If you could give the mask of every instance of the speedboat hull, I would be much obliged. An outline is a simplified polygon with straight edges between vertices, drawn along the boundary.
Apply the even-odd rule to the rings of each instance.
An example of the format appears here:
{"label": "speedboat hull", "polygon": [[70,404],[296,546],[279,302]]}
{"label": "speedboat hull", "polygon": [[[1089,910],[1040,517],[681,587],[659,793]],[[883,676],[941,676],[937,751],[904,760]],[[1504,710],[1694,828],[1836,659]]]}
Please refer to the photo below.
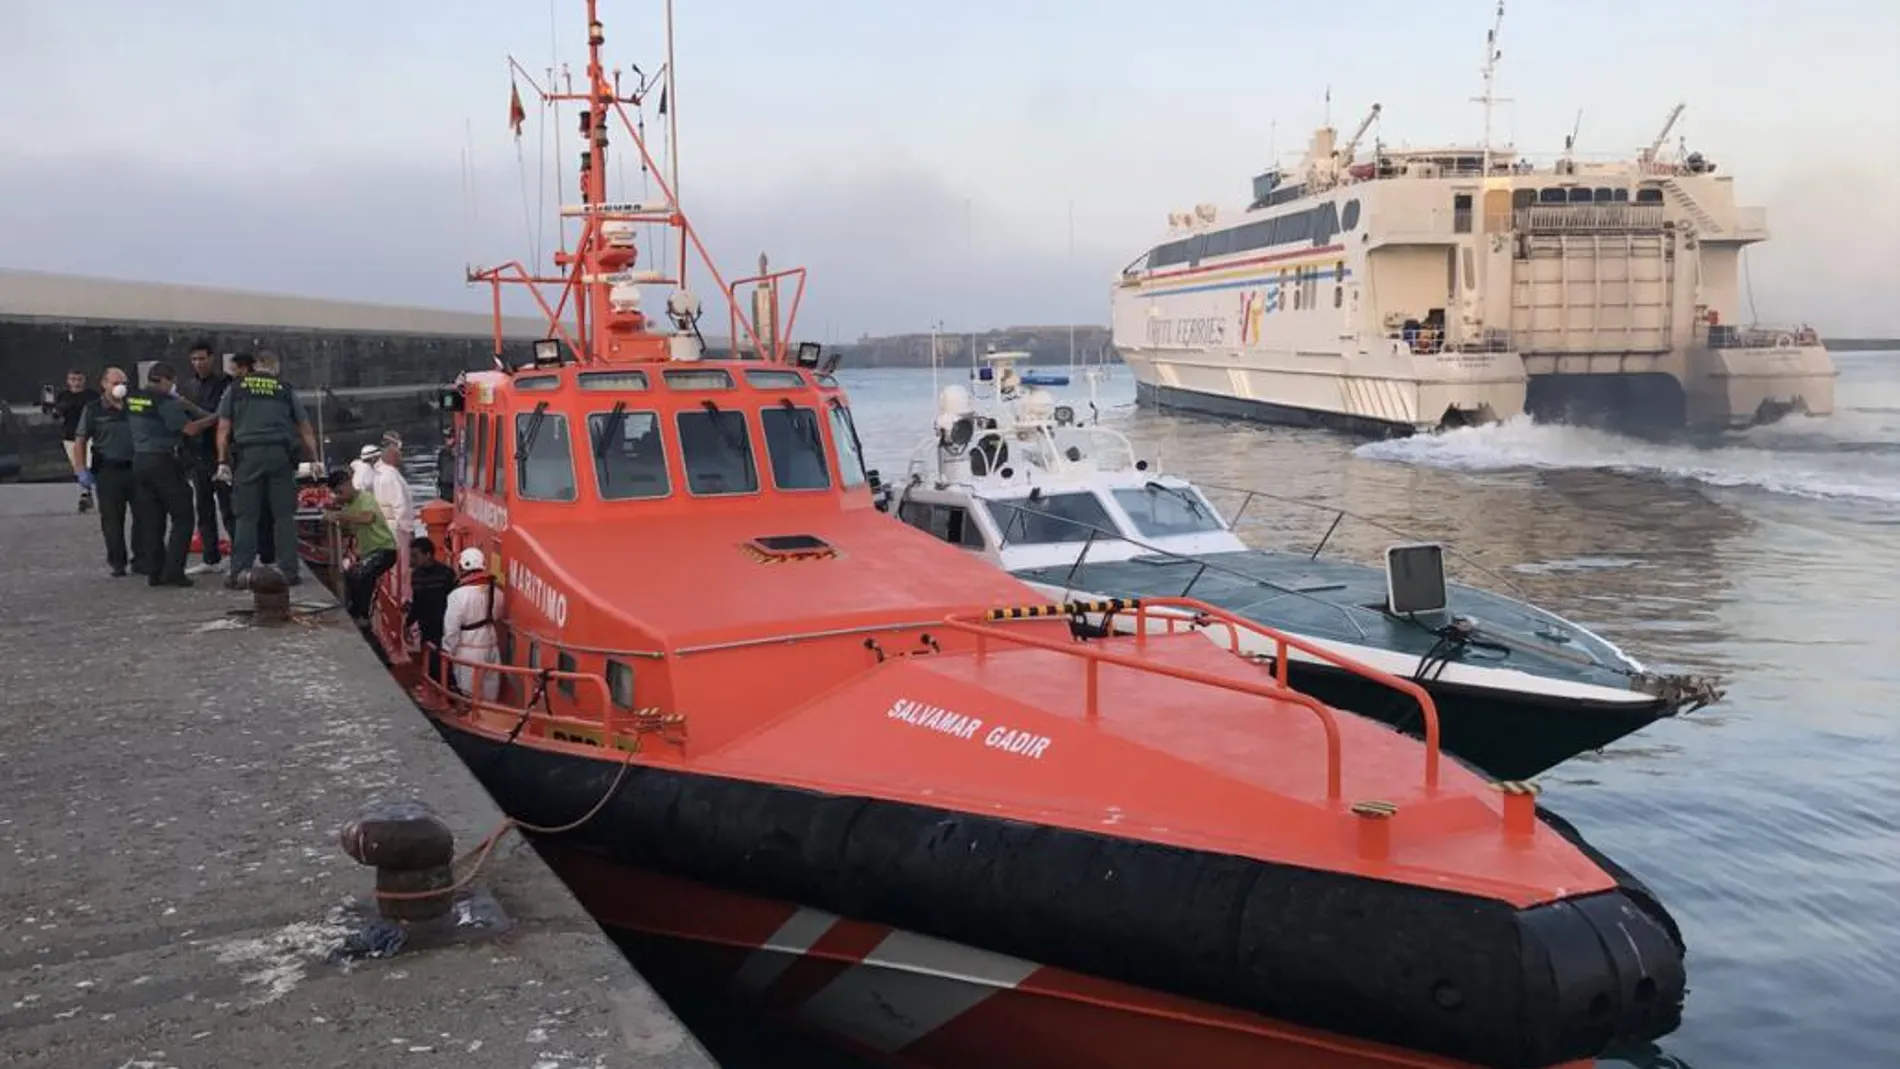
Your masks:
{"label": "speedboat hull", "polygon": [[[1189,588],[1193,596],[1381,670],[1424,685],[1438,706],[1444,748],[1466,763],[1496,779],[1533,778],[1578,754],[1598,750],[1656,721],[1714,698],[1713,688],[1695,679],[1656,679],[1600,636],[1529,605],[1463,585],[1451,585],[1451,614],[1476,619],[1479,628],[1463,639],[1450,629],[1383,613],[1383,573],[1368,566],[1251,549],[1187,559],[1148,558],[1018,570],[1013,573],[1053,599],[1174,596]],[[1390,689],[1295,650],[1289,657],[1290,681],[1304,693],[1418,736],[1424,729],[1416,703]],[[1211,628],[1207,637],[1271,664],[1276,645],[1262,635]],[[1123,614],[1106,623],[1119,632],[1134,631],[1133,617]],[[1150,631],[1172,627],[1159,618],[1149,620]],[[1087,621],[1099,631],[1105,619],[1094,615]]]}
{"label": "speedboat hull", "polygon": [[[1678,1024],[1684,979],[1679,936],[1652,900],[1623,886],[1522,908],[1456,891],[1265,862],[922,805],[829,794],[514,742],[437,717],[432,721],[507,813],[532,825],[563,826],[592,811],[589,823],[539,845],[595,917],[635,941],[651,937],[786,956],[735,970],[840,973],[893,940],[923,956],[880,965],[806,1011],[807,1019],[912,1066],[988,1063],[1031,1067],[1137,1065],[1114,1051],[1206,1050],[1183,1065],[1446,1065],[1444,1059],[1518,1069],[1564,1064],[1598,1050],[1612,1037],[1664,1035]],[[968,1006],[975,1014],[968,1029],[918,1030],[925,1006]],[[698,889],[652,894],[661,880],[688,881]],[[728,902],[751,904],[725,921],[714,920]],[[988,987],[1010,994],[988,1007]]]}

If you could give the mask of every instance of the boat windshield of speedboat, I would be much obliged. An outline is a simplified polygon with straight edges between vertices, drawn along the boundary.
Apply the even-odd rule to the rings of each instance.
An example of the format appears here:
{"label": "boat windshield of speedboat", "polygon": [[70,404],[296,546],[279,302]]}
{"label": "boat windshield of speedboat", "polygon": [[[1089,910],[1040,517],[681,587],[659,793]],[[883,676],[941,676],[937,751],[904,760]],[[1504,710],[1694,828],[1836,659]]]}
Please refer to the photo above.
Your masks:
{"label": "boat windshield of speedboat", "polygon": [[[408,639],[403,589],[384,578],[370,636],[436,728],[661,993],[706,989],[895,1066],[1134,1069],[1164,1059],[1198,1067],[1549,1066],[1591,1057],[1616,1040],[1643,1042],[1677,1027],[1685,988],[1681,934],[1649,892],[1537,805],[1531,784],[1497,783],[1440,756],[1437,706],[1423,688],[1203,603],[1175,597],[1057,602],[978,556],[893,520],[877,508],[848,397],[820,346],[793,343],[804,269],[770,269],[726,282],[702,253],[697,274],[716,288],[731,341],[710,343],[686,278],[698,242],[632,116],[664,83],[617,86],[603,72],[604,29],[588,0],[586,76],[577,92],[541,92],[545,104],[578,108],[588,143],[577,202],[562,208],[580,232],[546,275],[514,263],[473,273],[477,282],[525,286],[546,312],[548,334],[529,349],[509,344],[497,316],[496,363],[446,392],[457,443],[451,499],[424,507],[424,524],[463,570],[472,617],[437,650]],[[1416,706],[1425,734],[1416,740],[1339,711],[1192,631],[1201,622],[1306,651]],[[1068,464],[1107,463],[1092,432],[1023,439],[1012,422],[1006,441]],[[608,196],[609,144],[641,159],[657,192],[637,204]],[[1068,619],[1094,611],[1165,622],[1151,633],[1076,641]],[[642,263],[638,225],[677,230],[678,262]],[[646,315],[642,287],[665,289],[664,319]],[[997,456],[1001,479],[1021,462]]]}
{"label": "boat windshield of speedboat", "polygon": [[[1053,598],[1193,596],[1426,686],[1439,702],[1448,751],[1495,776],[1525,778],[1630,734],[1655,720],[1715,700],[1720,692],[1707,680],[1657,675],[1591,630],[1510,595],[1447,580],[1447,546],[1412,540],[1392,546],[1383,569],[1320,555],[1250,548],[1200,486],[1157,470],[1119,431],[1083,419],[1043,390],[1000,387],[983,396],[953,385],[941,391],[936,429],[913,452],[894,510],[901,520],[993,561]],[[1301,685],[1335,704],[1416,733],[1421,728],[1409,706],[1295,650],[1293,670]],[[1237,510],[1305,503],[1248,491]],[[1272,664],[1272,645],[1243,636],[1241,651]],[[1090,618],[1089,627],[1132,628],[1125,618]]]}

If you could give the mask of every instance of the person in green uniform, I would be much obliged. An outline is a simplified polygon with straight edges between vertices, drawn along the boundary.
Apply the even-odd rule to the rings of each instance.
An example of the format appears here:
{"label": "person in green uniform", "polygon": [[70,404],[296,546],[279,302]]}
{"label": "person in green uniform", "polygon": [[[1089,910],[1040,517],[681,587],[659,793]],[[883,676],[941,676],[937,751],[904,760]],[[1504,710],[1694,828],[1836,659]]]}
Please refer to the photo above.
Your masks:
{"label": "person in green uniform", "polygon": [[216,421],[211,415],[193,421],[187,404],[177,396],[176,371],[170,363],[158,362],[149,370],[147,388],[128,392],[125,402],[133,451],[133,507],[140,512],[145,560],[154,566],[147,580],[153,586],[193,586],[185,571],[194,520],[192,497],[186,464],[181,455],[185,437],[199,435]]}
{"label": "person in green uniform", "polygon": [[355,489],[352,473],[348,469],[340,468],[328,474],[327,481],[338,507],[325,513],[326,518],[339,524],[351,535],[354,561],[345,572],[346,603],[348,613],[361,629],[368,629],[371,603],[377,582],[396,562],[396,542],[379,505],[373,497]]}
{"label": "person in green uniform", "polygon": [[112,366],[101,375],[99,396],[90,401],[81,413],[75,432],[75,474],[82,488],[95,496],[111,576],[125,577],[128,563],[126,524],[128,511],[132,518],[130,563],[132,572],[150,575],[154,569],[144,555],[143,530],[139,511],[133,507],[133,445],[125,399],[129,392],[125,371]]}
{"label": "person in green uniform", "polygon": [[321,461],[315,437],[305,412],[294,392],[277,377],[275,356],[260,351],[253,371],[234,380],[220,398],[217,413],[217,480],[233,484],[233,502],[237,528],[225,586],[238,589],[257,556],[262,514],[267,507],[273,524],[272,541],[279,555],[275,565],[290,585],[300,582],[295,523],[296,500],[295,455],[299,439],[309,462]]}

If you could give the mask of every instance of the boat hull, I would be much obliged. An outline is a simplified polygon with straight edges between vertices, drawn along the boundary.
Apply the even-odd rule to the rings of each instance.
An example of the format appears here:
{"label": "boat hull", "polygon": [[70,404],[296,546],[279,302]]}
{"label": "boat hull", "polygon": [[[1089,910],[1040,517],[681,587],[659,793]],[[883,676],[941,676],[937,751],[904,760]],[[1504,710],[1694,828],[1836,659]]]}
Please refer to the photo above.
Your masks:
{"label": "boat hull", "polygon": [[622,776],[620,759],[509,741],[436,718],[439,730],[507,813],[531,824],[560,827],[599,807],[597,816],[561,842],[622,867],[705,884],[731,894],[790,903],[1070,972],[1163,999],[1180,999],[1273,1022],[1490,1066],[1536,1068],[1594,1054],[1614,1039],[1654,1039],[1679,1025],[1684,980],[1680,946],[1667,918],[1648,900],[1619,888],[1519,910],[1495,899],[915,805],[826,794],[634,763]]}
{"label": "boat hull", "polygon": [[[718,1059],[768,1056],[762,1064],[797,1064],[799,1043],[808,1035],[863,1066],[900,1066],[909,1069],[1150,1069],[1157,1065],[1267,1069],[1452,1069],[1456,1062],[1278,1024],[1250,1015],[1089,978],[999,954],[776,901],[738,895],[613,864],[550,842],[540,852],[640,971]],[[760,1020],[782,1027],[780,1035],[760,1036]],[[811,1050],[806,1061],[836,1068]]]}
{"label": "boat hull", "polygon": [[[1602,702],[1552,698],[1437,681],[1422,683],[1438,710],[1443,750],[1495,780],[1530,780],[1579,755],[1597,751],[1672,714],[1669,705],[1659,698],[1628,702]],[[1420,739],[1424,729],[1417,704],[1381,685],[1337,668],[1289,659],[1290,685],[1330,705],[1373,718]]]}

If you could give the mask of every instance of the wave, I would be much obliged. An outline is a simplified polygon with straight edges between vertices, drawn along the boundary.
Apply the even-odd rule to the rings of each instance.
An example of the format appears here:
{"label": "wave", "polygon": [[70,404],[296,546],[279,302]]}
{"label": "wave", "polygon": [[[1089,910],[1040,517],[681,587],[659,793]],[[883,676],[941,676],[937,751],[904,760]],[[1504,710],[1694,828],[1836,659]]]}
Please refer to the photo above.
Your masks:
{"label": "wave", "polygon": [[1752,489],[1799,497],[1900,505],[1900,462],[1868,454],[1889,453],[1900,459],[1900,432],[1872,438],[1891,425],[1880,414],[1848,411],[1848,420],[1803,418],[1730,436],[1713,445],[1662,444],[1576,426],[1534,423],[1522,417],[1504,423],[1368,443],[1354,449],[1354,455],[1366,459],[1474,472],[1521,470],[1590,470],[1727,488]]}

